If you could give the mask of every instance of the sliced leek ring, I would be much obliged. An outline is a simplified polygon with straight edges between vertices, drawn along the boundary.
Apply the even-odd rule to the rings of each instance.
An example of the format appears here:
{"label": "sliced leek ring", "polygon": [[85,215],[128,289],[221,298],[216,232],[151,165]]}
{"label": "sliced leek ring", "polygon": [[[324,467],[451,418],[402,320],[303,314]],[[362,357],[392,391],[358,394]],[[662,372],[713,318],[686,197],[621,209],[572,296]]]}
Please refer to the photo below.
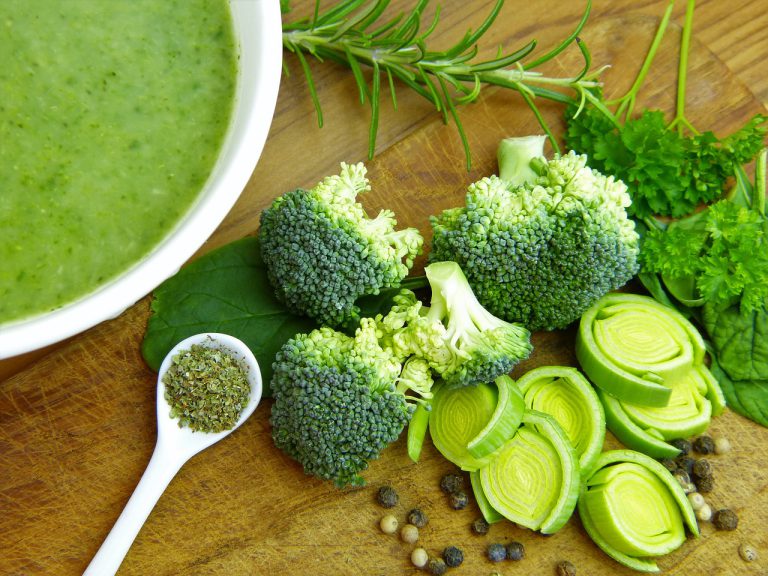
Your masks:
{"label": "sliced leek ring", "polygon": [[549,534],[556,532],[568,521],[576,505],[580,486],[580,473],[577,455],[565,432],[552,416],[533,410],[526,410],[523,416],[523,424],[514,436],[496,452],[491,462],[479,471],[480,483],[489,505],[506,518],[520,525]]}
{"label": "sliced leek ring", "polygon": [[623,565],[643,572],[658,572],[658,567],[652,558],[674,551],[685,541],[685,527],[694,535],[699,536],[699,528],[692,508],[679,482],[660,464],[648,456],[632,450],[612,450],[600,455],[593,470],[582,488],[578,504],[578,510],[584,528],[595,543],[607,554]]}
{"label": "sliced leek ring", "polygon": [[468,444],[467,448],[471,456],[478,459],[486,457],[493,453],[515,434],[521,423],[525,409],[525,403],[522,392],[516,383],[508,375],[501,375],[494,380],[498,391],[497,404],[493,414],[488,422]]}
{"label": "sliced leek ring", "polygon": [[603,407],[594,389],[587,379],[575,368],[562,366],[543,366],[529,371],[517,380],[517,385],[523,393],[526,407],[552,415],[566,433],[579,458],[579,466],[582,474],[586,473],[592,466],[602,450],[606,428],[606,421]]}
{"label": "sliced leek ring", "polygon": [[646,296],[624,293],[611,293],[604,296],[582,316],[576,340],[576,355],[585,373],[594,384],[619,399],[639,405],[664,406],[668,403],[672,392],[667,382],[683,376],[692,366],[703,364],[705,352],[703,339],[693,325],[676,311]]}
{"label": "sliced leek ring", "polygon": [[471,486],[475,500],[482,515],[488,524],[496,523],[504,519],[504,516],[492,507],[482,488],[482,484],[480,478],[480,474],[479,470],[469,472]]}
{"label": "sliced leek ring", "polygon": [[497,385],[481,383],[477,385],[456,388],[440,383],[433,388],[432,409],[428,424],[429,432],[435,447],[446,459],[466,471],[476,470],[486,465],[491,460],[489,456],[478,458],[469,453],[468,445],[486,426],[491,420],[497,407],[499,395]]}
{"label": "sliced leek ring", "polygon": [[688,438],[703,433],[708,427],[717,405],[721,412],[723,404],[718,400],[719,385],[708,369],[704,365],[694,367],[681,377],[668,382],[672,393],[668,404],[663,407],[642,406],[618,400],[601,391],[600,396],[606,410],[608,427],[614,435],[628,447],[656,458],[673,458],[679,454],[679,450],[666,442],[678,438]]}

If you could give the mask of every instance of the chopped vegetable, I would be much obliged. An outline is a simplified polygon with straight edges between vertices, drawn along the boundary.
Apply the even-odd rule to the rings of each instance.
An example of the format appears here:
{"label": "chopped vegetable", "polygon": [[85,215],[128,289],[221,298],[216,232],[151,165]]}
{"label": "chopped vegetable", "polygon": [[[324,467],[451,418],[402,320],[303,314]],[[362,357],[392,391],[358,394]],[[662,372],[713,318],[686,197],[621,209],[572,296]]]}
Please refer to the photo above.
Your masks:
{"label": "chopped vegetable", "polygon": [[526,373],[517,380],[517,385],[524,395],[525,407],[552,415],[565,431],[579,458],[579,466],[583,475],[591,468],[602,449],[605,436],[605,417],[602,405],[592,386],[578,370],[572,367],[554,366],[542,366]]}
{"label": "chopped vegetable", "polygon": [[579,498],[578,509],[584,527],[591,538],[604,552],[621,564],[640,571],[658,571],[657,564],[650,558],[668,553],[679,547],[685,541],[685,526],[694,535],[700,534],[695,514],[682,488],[667,470],[652,458],[631,450],[613,450],[604,453],[600,456],[591,475],[587,479]]}
{"label": "chopped vegetable", "polygon": [[310,316],[326,326],[337,327],[348,325],[359,318],[359,309],[355,302],[364,295],[377,294],[383,289],[398,286],[408,273],[415,257],[421,250],[423,239],[416,229],[395,230],[396,222],[392,211],[384,210],[371,219],[357,200],[358,194],[371,189],[363,163],[351,165],[342,163],[340,175],[329,176],[309,190],[298,189],[283,194],[262,212],[260,230],[261,253],[277,298],[292,311]]}
{"label": "chopped vegetable", "polygon": [[566,434],[553,417],[533,410],[526,410],[523,419],[523,424],[514,436],[496,453],[491,461],[479,471],[482,488],[491,506],[506,518],[522,526],[548,534],[556,532],[566,523],[575,508],[579,490],[580,474],[577,455]]}
{"label": "chopped vegetable", "polygon": [[[470,479],[472,488],[476,503],[484,518],[476,520],[473,524],[473,530],[477,533],[483,533],[475,529],[477,528],[483,529],[483,524],[485,524],[485,529],[487,533],[487,526],[498,522],[504,519],[502,515],[492,507],[483,490],[480,478],[479,470],[470,472]],[[476,527],[475,523],[480,523]]]}
{"label": "chopped vegetable", "polygon": [[547,160],[543,156],[543,137],[504,140],[499,147],[499,175],[481,179],[469,187],[465,206],[449,209],[432,219],[433,239],[429,262],[448,260],[459,263],[479,301],[493,314],[511,322],[520,322],[530,330],[563,328],[576,320],[602,295],[625,284],[638,272],[639,242],[634,223],[628,218],[625,210],[630,201],[623,183],[587,168],[586,157],[570,153]]}

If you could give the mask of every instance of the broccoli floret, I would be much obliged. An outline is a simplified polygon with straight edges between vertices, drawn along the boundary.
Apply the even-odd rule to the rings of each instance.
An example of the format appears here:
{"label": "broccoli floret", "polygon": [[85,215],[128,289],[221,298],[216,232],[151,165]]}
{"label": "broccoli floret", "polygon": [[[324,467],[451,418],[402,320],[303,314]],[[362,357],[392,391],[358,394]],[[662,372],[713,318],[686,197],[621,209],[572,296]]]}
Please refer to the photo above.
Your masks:
{"label": "broccoli floret", "polygon": [[370,460],[376,459],[384,448],[399,437],[413,411],[417,397],[404,394],[411,388],[428,395],[432,377],[426,382],[417,377],[423,374],[416,363],[406,372],[397,356],[379,344],[375,321],[364,318],[353,337],[326,327],[321,327],[308,334],[299,334],[285,344],[277,354],[271,384],[274,401],[271,414],[272,434],[276,446],[303,465],[305,473],[334,481],[337,486],[365,484],[359,473],[366,469]]}
{"label": "broccoli floret", "polygon": [[[430,355],[433,359],[432,367],[449,386],[464,386],[493,381],[497,376],[509,373],[518,362],[528,357],[532,350],[529,331],[520,325],[509,323],[495,316],[483,307],[474,294],[460,266],[452,261],[432,263],[424,269],[430,284],[432,295],[429,308],[424,318],[434,323],[439,322],[444,326],[442,347],[448,350],[449,355],[437,350],[435,354]],[[443,357],[448,360],[442,363],[435,359]]]}
{"label": "broccoli floret", "polygon": [[277,297],[293,311],[313,317],[325,326],[340,327],[358,319],[360,311],[354,302],[363,295],[377,294],[382,288],[396,287],[407,274],[415,258],[421,251],[423,239],[418,230],[412,228],[396,231],[394,213],[384,209],[374,218],[369,218],[361,204],[356,201],[358,194],[371,189],[362,163],[351,165],[342,163],[340,175],[327,177],[310,190],[298,189],[278,197],[261,215],[259,234],[262,254],[270,281],[275,289]]}
{"label": "broccoli floret", "polygon": [[625,284],[638,272],[639,237],[625,211],[631,201],[624,183],[586,167],[587,157],[571,152],[546,160],[543,155],[544,136],[503,140],[499,149],[499,175],[485,178],[469,186],[465,206],[450,209],[431,219],[434,234],[429,262],[452,260],[460,264],[480,302],[493,314],[510,322],[520,322],[532,331],[564,328],[576,320],[604,294]]}

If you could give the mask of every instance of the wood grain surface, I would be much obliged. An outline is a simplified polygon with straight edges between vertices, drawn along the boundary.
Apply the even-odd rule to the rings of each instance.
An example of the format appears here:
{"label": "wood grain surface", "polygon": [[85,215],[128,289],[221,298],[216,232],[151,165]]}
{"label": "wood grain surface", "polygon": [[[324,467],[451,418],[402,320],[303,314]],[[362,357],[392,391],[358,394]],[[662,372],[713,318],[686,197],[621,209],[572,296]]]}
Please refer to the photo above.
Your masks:
{"label": "wood grain surface", "polygon": [[[402,499],[393,512],[403,520],[409,508],[419,506],[431,517],[419,543],[435,554],[450,544],[463,548],[466,560],[455,574],[554,574],[557,560],[570,559],[582,575],[631,574],[592,545],[576,515],[557,535],[546,537],[506,523],[494,525],[487,536],[472,535],[468,526],[479,514],[474,502],[463,511],[452,511],[437,486],[441,475],[454,469],[428,443],[418,465],[408,460],[403,437],[367,470],[368,487],[344,490],[304,475],[299,466],[273,447],[268,420],[270,403],[266,399],[251,419],[232,436],[187,463],[162,496],[121,567],[120,575],[240,575],[263,574],[381,575],[417,573],[409,562],[410,546],[380,532],[377,525],[384,511],[375,504],[375,490],[386,482],[397,488]],[[119,316],[46,351],[0,363],[0,505],[0,575],[68,575],[82,573],[120,513],[147,464],[155,442],[155,376],[144,364],[138,351],[149,312],[149,296]],[[383,106],[376,158],[367,163],[374,190],[363,200],[369,211],[391,207],[403,225],[417,226],[429,237],[428,215],[461,202],[466,184],[495,170],[495,148],[501,137],[535,132],[536,123],[517,95],[489,89],[476,104],[460,109],[473,154],[473,168],[468,173],[454,126],[445,126],[428,104],[401,88],[398,111]],[[255,232],[260,211],[276,196],[292,187],[312,185],[343,162],[366,160],[368,109],[359,105],[349,72],[330,64],[313,66],[327,125],[319,130],[299,66],[288,56],[275,117],[264,154],[239,202],[199,253]],[[732,129],[768,105],[768,7],[765,0],[731,2],[708,0],[697,6],[690,72],[688,110],[694,124],[720,133]],[[733,452],[714,458],[717,484],[709,499],[715,508],[729,506],[740,515],[739,529],[725,534],[704,524],[702,534],[658,562],[665,573],[682,576],[746,574],[768,574],[768,431],[728,411],[712,423],[712,430],[731,439]],[[607,93],[619,94],[633,78],[667,2],[663,0],[594,0],[593,12],[582,36],[590,47],[595,65],[612,64],[604,75]],[[580,16],[581,3],[508,0],[480,50],[491,55],[498,44],[517,46],[535,37],[542,53],[570,31]],[[676,41],[685,6],[679,0],[672,27],[640,103],[673,109]],[[484,0],[446,1],[438,41],[446,43],[480,23],[492,4]],[[575,365],[572,330],[534,335],[535,353],[513,376],[543,364]],[[519,563],[490,564],[483,554],[489,542],[523,541],[527,556]],[[755,563],[743,563],[736,549],[748,541],[762,554]],[[567,54],[546,69],[553,74],[574,68],[577,55]],[[561,131],[561,107],[544,104],[544,115]],[[610,436],[605,448],[619,446]]]}

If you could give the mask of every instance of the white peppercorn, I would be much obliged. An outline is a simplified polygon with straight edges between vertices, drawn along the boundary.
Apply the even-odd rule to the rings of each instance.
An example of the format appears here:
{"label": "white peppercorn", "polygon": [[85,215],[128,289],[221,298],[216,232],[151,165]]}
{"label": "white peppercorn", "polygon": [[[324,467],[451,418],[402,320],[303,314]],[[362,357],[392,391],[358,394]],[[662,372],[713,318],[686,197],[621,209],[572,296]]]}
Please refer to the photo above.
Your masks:
{"label": "white peppercorn", "polygon": [[418,568],[423,568],[428,564],[429,558],[427,551],[423,548],[418,547],[414,549],[411,554],[411,561],[414,566]]}
{"label": "white peppercorn", "polygon": [[696,516],[700,521],[707,522],[711,520],[712,516],[712,510],[710,506],[705,503],[702,507],[696,510]]}
{"label": "white peppercorn", "polygon": [[688,494],[688,499],[694,511],[697,511],[707,504],[703,495],[697,492],[693,492]]}
{"label": "white peppercorn", "polygon": [[415,525],[411,524],[405,524],[402,528],[400,534],[401,539],[407,543],[412,544],[418,541],[419,537],[419,530]]}
{"label": "white peppercorn", "polygon": [[397,531],[398,525],[398,521],[396,517],[390,514],[385,516],[381,518],[380,523],[380,527],[382,531],[386,534],[393,534]]}

